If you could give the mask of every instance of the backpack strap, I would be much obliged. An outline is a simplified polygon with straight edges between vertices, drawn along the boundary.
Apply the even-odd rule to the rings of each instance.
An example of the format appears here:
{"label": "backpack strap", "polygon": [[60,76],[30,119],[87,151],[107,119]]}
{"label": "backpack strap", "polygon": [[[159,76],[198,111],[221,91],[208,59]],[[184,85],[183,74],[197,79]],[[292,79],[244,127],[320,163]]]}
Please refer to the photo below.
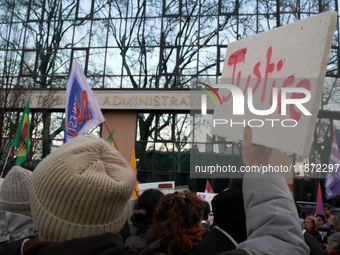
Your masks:
{"label": "backpack strap", "polygon": [[218,230],[224,234],[224,235],[228,237],[228,238],[235,246],[235,248],[238,244],[231,235],[224,230],[218,226],[213,227],[217,229],[218,229]]}

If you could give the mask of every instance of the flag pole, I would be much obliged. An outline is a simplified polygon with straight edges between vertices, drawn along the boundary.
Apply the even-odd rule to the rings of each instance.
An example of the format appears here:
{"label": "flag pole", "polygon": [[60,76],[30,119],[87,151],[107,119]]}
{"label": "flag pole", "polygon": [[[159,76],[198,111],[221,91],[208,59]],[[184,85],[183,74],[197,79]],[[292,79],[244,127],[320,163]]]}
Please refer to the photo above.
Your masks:
{"label": "flag pole", "polygon": [[109,133],[109,135],[112,139],[114,143],[114,145],[119,152],[119,149],[113,137],[112,136],[107,124],[105,120],[104,123]]}
{"label": "flag pole", "polygon": [[5,161],[4,166],[2,170],[0,178],[2,178],[6,165],[10,154],[13,146],[11,145],[7,156]]}

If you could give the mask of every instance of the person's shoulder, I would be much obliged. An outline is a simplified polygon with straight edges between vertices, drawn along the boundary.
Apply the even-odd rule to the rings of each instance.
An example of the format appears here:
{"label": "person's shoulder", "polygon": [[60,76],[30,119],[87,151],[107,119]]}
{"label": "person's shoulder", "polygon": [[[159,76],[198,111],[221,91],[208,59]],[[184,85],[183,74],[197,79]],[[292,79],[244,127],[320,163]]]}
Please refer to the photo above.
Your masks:
{"label": "person's shoulder", "polygon": [[22,246],[23,254],[37,254],[38,251],[40,255],[56,255],[63,254],[82,255],[93,254],[100,255],[105,254],[120,255],[124,254],[124,244],[122,236],[118,234],[107,233],[98,235],[80,238],[75,238],[65,241],[57,243],[47,242],[43,242],[31,240],[24,241]]}
{"label": "person's shoulder", "polygon": [[11,241],[13,242],[1,243],[0,246],[0,254],[3,255],[18,255],[22,253],[20,251],[21,245],[24,239],[19,239],[21,240]]}

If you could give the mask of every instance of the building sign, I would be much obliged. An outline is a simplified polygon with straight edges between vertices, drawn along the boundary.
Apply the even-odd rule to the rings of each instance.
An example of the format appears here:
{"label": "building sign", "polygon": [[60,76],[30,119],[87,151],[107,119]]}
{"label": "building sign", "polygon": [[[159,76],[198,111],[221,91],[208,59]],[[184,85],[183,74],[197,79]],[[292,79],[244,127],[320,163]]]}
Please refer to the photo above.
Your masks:
{"label": "building sign", "polygon": [[[101,109],[124,110],[182,110],[199,109],[201,105],[201,101],[200,92],[195,95],[190,91],[170,90],[160,90],[156,91],[142,90],[93,90],[94,94]],[[39,91],[33,91],[31,99],[31,108],[38,108],[43,105],[47,105],[52,109],[65,109],[66,97],[66,91],[53,91],[55,92],[41,90]]]}

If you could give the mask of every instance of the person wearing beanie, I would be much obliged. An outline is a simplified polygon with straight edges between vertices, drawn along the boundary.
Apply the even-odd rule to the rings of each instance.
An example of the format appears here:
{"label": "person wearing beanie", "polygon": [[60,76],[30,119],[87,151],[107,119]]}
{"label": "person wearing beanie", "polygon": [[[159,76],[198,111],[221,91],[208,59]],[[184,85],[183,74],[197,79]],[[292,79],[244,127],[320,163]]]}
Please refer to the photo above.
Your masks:
{"label": "person wearing beanie", "polygon": [[24,238],[37,236],[37,231],[33,220],[31,216],[29,194],[29,188],[32,175],[32,172],[19,166],[13,166],[6,176],[0,189],[0,254],[5,254],[1,251],[5,248],[4,244],[11,243]]}
{"label": "person wearing beanie", "polygon": [[51,255],[56,254],[97,254],[123,254],[124,250],[123,239],[118,233],[123,226],[128,216],[128,202],[135,186],[136,177],[128,162],[123,158],[119,152],[102,139],[91,135],[85,135],[74,138],[54,151],[40,162],[33,173],[30,189],[31,208],[33,217],[39,233],[40,241],[25,240],[21,248],[23,255],[37,254],[42,255],[47,254]]}
{"label": "person wearing beanie", "polygon": [[32,172],[19,166],[15,166],[11,168],[11,169],[5,177],[0,189],[0,210],[10,211],[10,212],[23,214],[27,215],[31,215],[30,207],[29,192],[29,188],[32,175]]}

